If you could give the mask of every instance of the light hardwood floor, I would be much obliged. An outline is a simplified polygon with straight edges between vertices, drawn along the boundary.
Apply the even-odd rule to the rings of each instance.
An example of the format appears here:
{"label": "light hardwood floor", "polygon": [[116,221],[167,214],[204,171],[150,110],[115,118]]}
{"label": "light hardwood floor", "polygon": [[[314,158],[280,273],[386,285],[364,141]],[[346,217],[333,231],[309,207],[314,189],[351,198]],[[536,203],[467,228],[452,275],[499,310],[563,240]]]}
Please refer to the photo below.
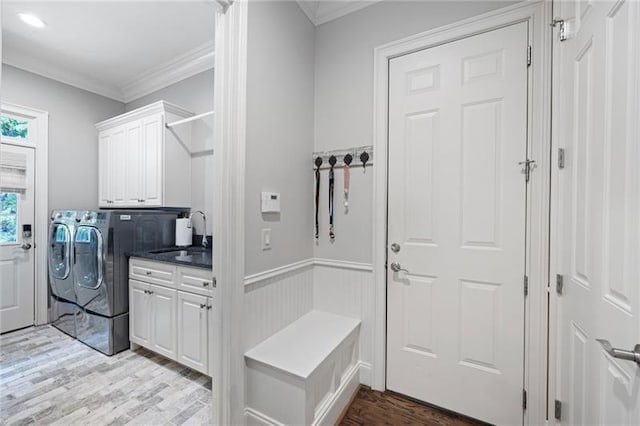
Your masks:
{"label": "light hardwood floor", "polygon": [[0,336],[0,424],[7,425],[40,424],[82,425],[157,424],[179,425],[184,424],[210,424],[211,379],[146,350],[126,351],[111,357],[105,356],[50,326],[40,326],[22,330]]}

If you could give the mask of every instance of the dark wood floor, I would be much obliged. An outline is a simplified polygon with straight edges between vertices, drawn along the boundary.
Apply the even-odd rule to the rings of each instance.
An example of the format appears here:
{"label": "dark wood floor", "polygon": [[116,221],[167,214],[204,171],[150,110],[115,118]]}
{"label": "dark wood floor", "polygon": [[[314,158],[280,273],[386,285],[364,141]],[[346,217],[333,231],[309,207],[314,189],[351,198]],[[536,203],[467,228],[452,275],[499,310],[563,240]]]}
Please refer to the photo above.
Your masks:
{"label": "dark wood floor", "polygon": [[394,393],[373,391],[366,387],[360,387],[354,400],[347,410],[339,424],[344,426],[363,425],[438,425],[447,426],[470,425],[478,425],[483,424],[474,420],[410,400]]}

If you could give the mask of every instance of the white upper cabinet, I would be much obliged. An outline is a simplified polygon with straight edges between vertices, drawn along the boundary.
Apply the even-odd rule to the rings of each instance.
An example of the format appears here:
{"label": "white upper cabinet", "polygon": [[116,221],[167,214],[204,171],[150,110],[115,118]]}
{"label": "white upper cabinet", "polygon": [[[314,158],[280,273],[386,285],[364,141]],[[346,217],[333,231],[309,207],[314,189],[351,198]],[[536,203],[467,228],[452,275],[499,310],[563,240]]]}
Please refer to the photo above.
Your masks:
{"label": "white upper cabinet", "polygon": [[107,208],[138,207],[190,207],[191,177],[190,169],[191,124],[184,124],[168,130],[164,124],[192,116],[192,113],[170,103],[160,101],[97,124],[99,149],[99,206]]}

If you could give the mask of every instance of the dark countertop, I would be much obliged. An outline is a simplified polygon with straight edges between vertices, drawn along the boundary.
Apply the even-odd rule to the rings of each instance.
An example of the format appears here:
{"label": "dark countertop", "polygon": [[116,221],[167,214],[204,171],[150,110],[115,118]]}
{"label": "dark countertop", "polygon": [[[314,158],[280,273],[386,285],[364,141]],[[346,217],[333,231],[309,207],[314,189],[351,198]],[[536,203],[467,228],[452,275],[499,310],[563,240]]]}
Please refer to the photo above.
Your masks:
{"label": "dark countertop", "polygon": [[129,256],[149,260],[207,269],[212,269],[213,265],[213,258],[211,250],[196,246],[191,246],[186,249],[186,254],[181,256],[180,254],[180,250],[185,250],[185,248],[176,247],[140,252],[128,253]]}

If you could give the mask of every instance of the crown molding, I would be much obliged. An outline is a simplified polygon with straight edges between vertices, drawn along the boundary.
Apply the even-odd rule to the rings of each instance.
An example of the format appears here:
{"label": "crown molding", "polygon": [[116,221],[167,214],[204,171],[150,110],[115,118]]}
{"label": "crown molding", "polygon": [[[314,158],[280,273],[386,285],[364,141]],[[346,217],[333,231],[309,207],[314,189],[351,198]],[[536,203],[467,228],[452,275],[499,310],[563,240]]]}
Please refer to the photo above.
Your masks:
{"label": "crown molding", "polygon": [[351,0],[326,2],[321,0],[312,1],[306,0],[296,0],[298,4],[303,11],[314,25],[318,26],[360,10],[377,3],[383,0]]}
{"label": "crown molding", "polygon": [[128,103],[132,101],[202,72],[215,67],[214,41],[204,44],[160,65],[148,70],[135,79],[130,81],[121,87],[101,82],[85,75],[63,67],[53,65],[33,56],[26,55],[9,47],[4,46],[2,62],[20,69],[90,92],[124,103]]}
{"label": "crown molding", "polygon": [[138,77],[122,86],[121,90],[123,94],[124,102],[128,103],[132,101],[202,72],[214,68],[215,64],[215,43],[212,41],[191,50],[180,56],[172,60],[151,69],[143,73]]}
{"label": "crown molding", "polygon": [[96,128],[100,132],[140,118],[148,116],[155,113],[160,113],[169,112],[184,118],[190,117],[194,115],[194,113],[179,106],[163,100],[161,100],[144,106],[128,112],[95,124]]}
{"label": "crown molding", "polygon": [[106,97],[120,102],[124,102],[124,98],[122,92],[116,87],[100,82],[80,73],[48,63],[36,57],[32,56],[26,55],[6,45],[3,50],[2,63],[39,75],[43,77],[63,83],[74,87]]}

